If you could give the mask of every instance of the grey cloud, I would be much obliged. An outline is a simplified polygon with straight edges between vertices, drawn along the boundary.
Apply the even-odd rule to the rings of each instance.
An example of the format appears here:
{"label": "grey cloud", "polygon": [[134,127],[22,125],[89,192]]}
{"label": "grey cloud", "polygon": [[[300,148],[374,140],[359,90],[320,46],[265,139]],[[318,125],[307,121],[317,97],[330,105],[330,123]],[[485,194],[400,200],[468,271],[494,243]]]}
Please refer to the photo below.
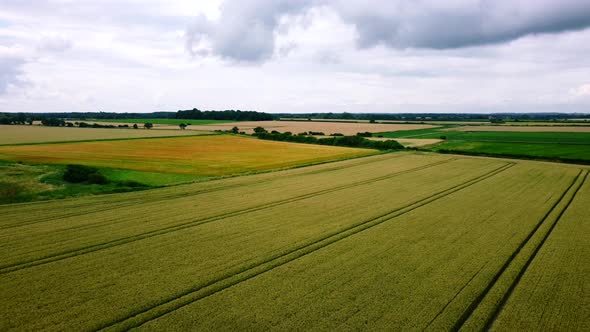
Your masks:
{"label": "grey cloud", "polygon": [[25,83],[22,77],[23,74],[22,67],[26,62],[25,60],[17,57],[9,57],[0,55],[0,94],[6,93],[9,86],[19,86]]}
{"label": "grey cloud", "polygon": [[275,33],[286,29],[279,19],[284,16],[305,14],[307,9],[316,6],[331,8],[347,23],[353,25],[358,33],[357,43],[360,48],[367,48],[379,45],[394,48],[449,49],[505,42],[531,34],[552,33],[580,29],[590,26],[590,0],[471,0],[445,1],[433,0],[415,1],[395,0],[389,1],[369,0],[365,1],[347,0],[304,0],[300,1],[278,0],[248,0],[244,1],[226,1],[222,6],[219,20],[212,22],[203,17],[197,18],[187,32],[187,49],[192,53],[207,40],[210,54],[232,60],[252,62],[264,61],[272,56],[275,48]]}
{"label": "grey cloud", "polygon": [[358,43],[360,47],[369,47],[380,45],[396,48],[418,48],[447,49],[505,42],[531,34],[550,33],[581,29],[590,26],[590,1],[563,0],[559,1],[547,0],[522,0],[502,1],[496,0],[466,1],[459,2],[455,1],[443,2],[431,0],[417,2],[393,1],[385,3],[378,1],[365,2],[361,7],[357,2],[347,1],[334,2],[333,5],[345,21],[354,25],[359,35]]}

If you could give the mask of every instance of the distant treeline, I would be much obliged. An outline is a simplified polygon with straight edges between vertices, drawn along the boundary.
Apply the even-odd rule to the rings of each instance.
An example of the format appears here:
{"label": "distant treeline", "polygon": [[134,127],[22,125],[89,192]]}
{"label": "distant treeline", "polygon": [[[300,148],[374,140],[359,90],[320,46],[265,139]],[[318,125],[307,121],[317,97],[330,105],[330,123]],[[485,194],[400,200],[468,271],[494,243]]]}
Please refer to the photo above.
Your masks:
{"label": "distant treeline", "polygon": [[218,111],[202,111],[196,108],[191,110],[181,110],[176,113],[176,119],[211,120],[219,120],[242,121],[260,121],[273,120],[273,115],[266,113],[251,111],[230,110]]}
{"label": "distant treeline", "polygon": [[100,120],[107,119],[166,119],[252,121],[277,120],[281,118],[289,118],[305,120],[312,119],[375,121],[406,121],[411,122],[434,121],[487,121],[498,123],[506,121],[542,121],[565,122],[572,119],[590,119],[590,113],[474,113],[470,114],[462,113],[349,113],[306,113],[302,114],[282,113],[274,114],[252,111],[230,110],[217,111],[209,110],[204,111],[194,108],[190,110],[181,110],[174,112],[128,113],[102,112],[71,112],[49,113],[0,113],[0,124],[32,124],[32,121],[38,121],[45,118],[70,119],[77,119],[81,120],[94,119]]}
{"label": "distant treeline", "polygon": [[0,113],[0,124],[30,124],[34,121],[38,121],[45,118],[58,119],[79,119],[83,120],[92,119],[100,120],[111,119],[182,119],[205,120],[251,121],[259,121],[272,120],[275,118],[271,114],[253,111],[230,110],[216,111],[209,110],[205,112],[195,108],[191,110],[180,110],[176,112],[129,113],[99,112],[71,112],[49,113]]}
{"label": "distant treeline", "polygon": [[488,121],[497,122],[497,118],[507,121],[561,121],[569,119],[590,119],[590,114],[576,113],[472,113],[470,114],[464,113],[366,113],[312,113],[298,114],[284,113],[274,114],[275,118],[313,119],[356,120],[405,121]]}

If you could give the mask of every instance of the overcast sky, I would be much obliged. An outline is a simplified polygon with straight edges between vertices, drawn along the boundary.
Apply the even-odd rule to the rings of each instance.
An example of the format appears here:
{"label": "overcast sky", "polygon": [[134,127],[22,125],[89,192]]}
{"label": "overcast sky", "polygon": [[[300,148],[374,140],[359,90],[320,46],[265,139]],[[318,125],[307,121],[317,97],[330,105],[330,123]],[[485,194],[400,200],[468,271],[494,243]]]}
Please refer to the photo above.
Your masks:
{"label": "overcast sky", "polygon": [[225,1],[191,0],[0,0],[0,111],[101,111],[134,112],[171,111],[196,107],[200,109],[236,109],[276,112],[537,112],[541,111],[590,112],[590,0],[382,0],[231,0]]}

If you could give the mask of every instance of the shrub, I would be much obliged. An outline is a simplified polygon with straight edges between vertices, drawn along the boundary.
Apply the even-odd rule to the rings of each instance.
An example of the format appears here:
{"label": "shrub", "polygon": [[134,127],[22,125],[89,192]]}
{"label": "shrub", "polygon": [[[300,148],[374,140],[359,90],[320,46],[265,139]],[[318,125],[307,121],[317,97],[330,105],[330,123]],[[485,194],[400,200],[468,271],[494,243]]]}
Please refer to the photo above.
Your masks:
{"label": "shrub", "polygon": [[81,165],[73,165],[71,164],[66,166],[66,170],[63,176],[63,180],[73,183],[80,183],[85,182],[91,184],[104,184],[108,183],[108,179],[104,175],[100,174],[99,170],[97,168]]}

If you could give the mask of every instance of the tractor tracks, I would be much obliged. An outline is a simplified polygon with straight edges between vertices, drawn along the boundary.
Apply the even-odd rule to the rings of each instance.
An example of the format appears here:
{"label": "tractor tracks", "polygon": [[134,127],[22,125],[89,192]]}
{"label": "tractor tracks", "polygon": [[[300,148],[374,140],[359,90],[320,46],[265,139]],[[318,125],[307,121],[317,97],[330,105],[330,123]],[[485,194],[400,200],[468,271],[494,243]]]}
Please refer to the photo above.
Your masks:
{"label": "tractor tracks", "polygon": [[[310,171],[303,174],[291,174],[280,177],[273,177],[261,180],[255,180],[244,183],[229,184],[211,188],[188,192],[174,193],[164,195],[151,199],[146,199],[142,197],[133,198],[125,202],[115,202],[110,204],[100,205],[95,208],[79,212],[64,214],[57,216],[44,217],[20,223],[9,225],[1,225],[0,230],[8,229],[35,224],[40,223],[53,221],[59,219],[79,216],[91,213],[100,212],[106,209],[114,210],[117,209],[124,209],[135,205],[139,203],[156,203],[169,200],[181,198],[192,197],[204,194],[240,187],[247,185],[253,184],[270,183],[279,180],[304,175],[312,175],[325,173],[350,168],[352,168],[381,161],[380,159],[377,160],[369,159],[357,163],[353,165],[341,165],[319,170]],[[87,207],[89,204],[85,202],[78,205],[67,206],[68,209],[74,209],[82,207]],[[210,181],[221,181],[231,178],[224,178],[222,179],[216,179]],[[390,158],[398,158],[404,155],[395,155]],[[42,204],[48,202],[35,202],[32,204]]]}
{"label": "tractor tracks", "polygon": [[[544,215],[507,259],[485,287],[478,294],[466,308],[450,330],[457,331],[463,328],[473,316],[475,312],[482,304],[490,294],[493,287],[501,287],[500,282],[500,278],[510,278],[510,273],[515,273],[515,269],[519,273],[513,281],[508,280],[510,286],[501,291],[502,297],[494,307],[491,313],[486,313],[485,321],[485,325],[480,327],[480,329],[488,329],[491,325],[508,299],[513,290],[530,264],[569,206],[588,177],[588,171],[580,170],[579,172],[559,198]],[[549,228],[545,234],[541,234],[540,228],[549,223]],[[532,249],[534,251],[528,256],[522,256],[527,254],[521,252]],[[541,240],[536,244],[533,238],[537,238],[542,235]],[[526,259],[525,263],[521,265],[516,261]],[[431,322],[435,322],[436,316]],[[440,311],[437,316],[443,313]]]}
{"label": "tractor tracks", "polygon": [[149,305],[137,308],[126,315],[95,327],[96,330],[125,331],[141,325],[158,318],[194,302],[281,266],[361,232],[405,214],[461,190],[469,187],[498,174],[512,167],[516,163],[507,163],[500,167],[459,184],[446,189],[402,207],[392,210],[385,214],[358,223],[328,234],[322,237],[256,262],[250,264],[235,271],[230,271],[225,274],[206,282],[201,283],[163,299],[154,305]]}
{"label": "tractor tracks", "polygon": [[[0,266],[0,275],[31,267],[45,264],[81,255],[129,243],[205,224],[253,212],[271,208],[330,193],[373,183],[385,180],[402,175],[426,169],[448,163],[457,159],[455,158],[450,158],[441,161],[424,165],[410,169],[389,174],[367,180],[360,181],[289,198],[217,215],[204,218],[196,219],[146,232],[141,233],[91,245],[63,251],[49,255],[30,260],[26,260]],[[116,221],[107,225],[110,225],[124,221]],[[103,223],[96,223],[102,225],[106,225]],[[84,225],[83,227],[87,227],[90,225]]]}

